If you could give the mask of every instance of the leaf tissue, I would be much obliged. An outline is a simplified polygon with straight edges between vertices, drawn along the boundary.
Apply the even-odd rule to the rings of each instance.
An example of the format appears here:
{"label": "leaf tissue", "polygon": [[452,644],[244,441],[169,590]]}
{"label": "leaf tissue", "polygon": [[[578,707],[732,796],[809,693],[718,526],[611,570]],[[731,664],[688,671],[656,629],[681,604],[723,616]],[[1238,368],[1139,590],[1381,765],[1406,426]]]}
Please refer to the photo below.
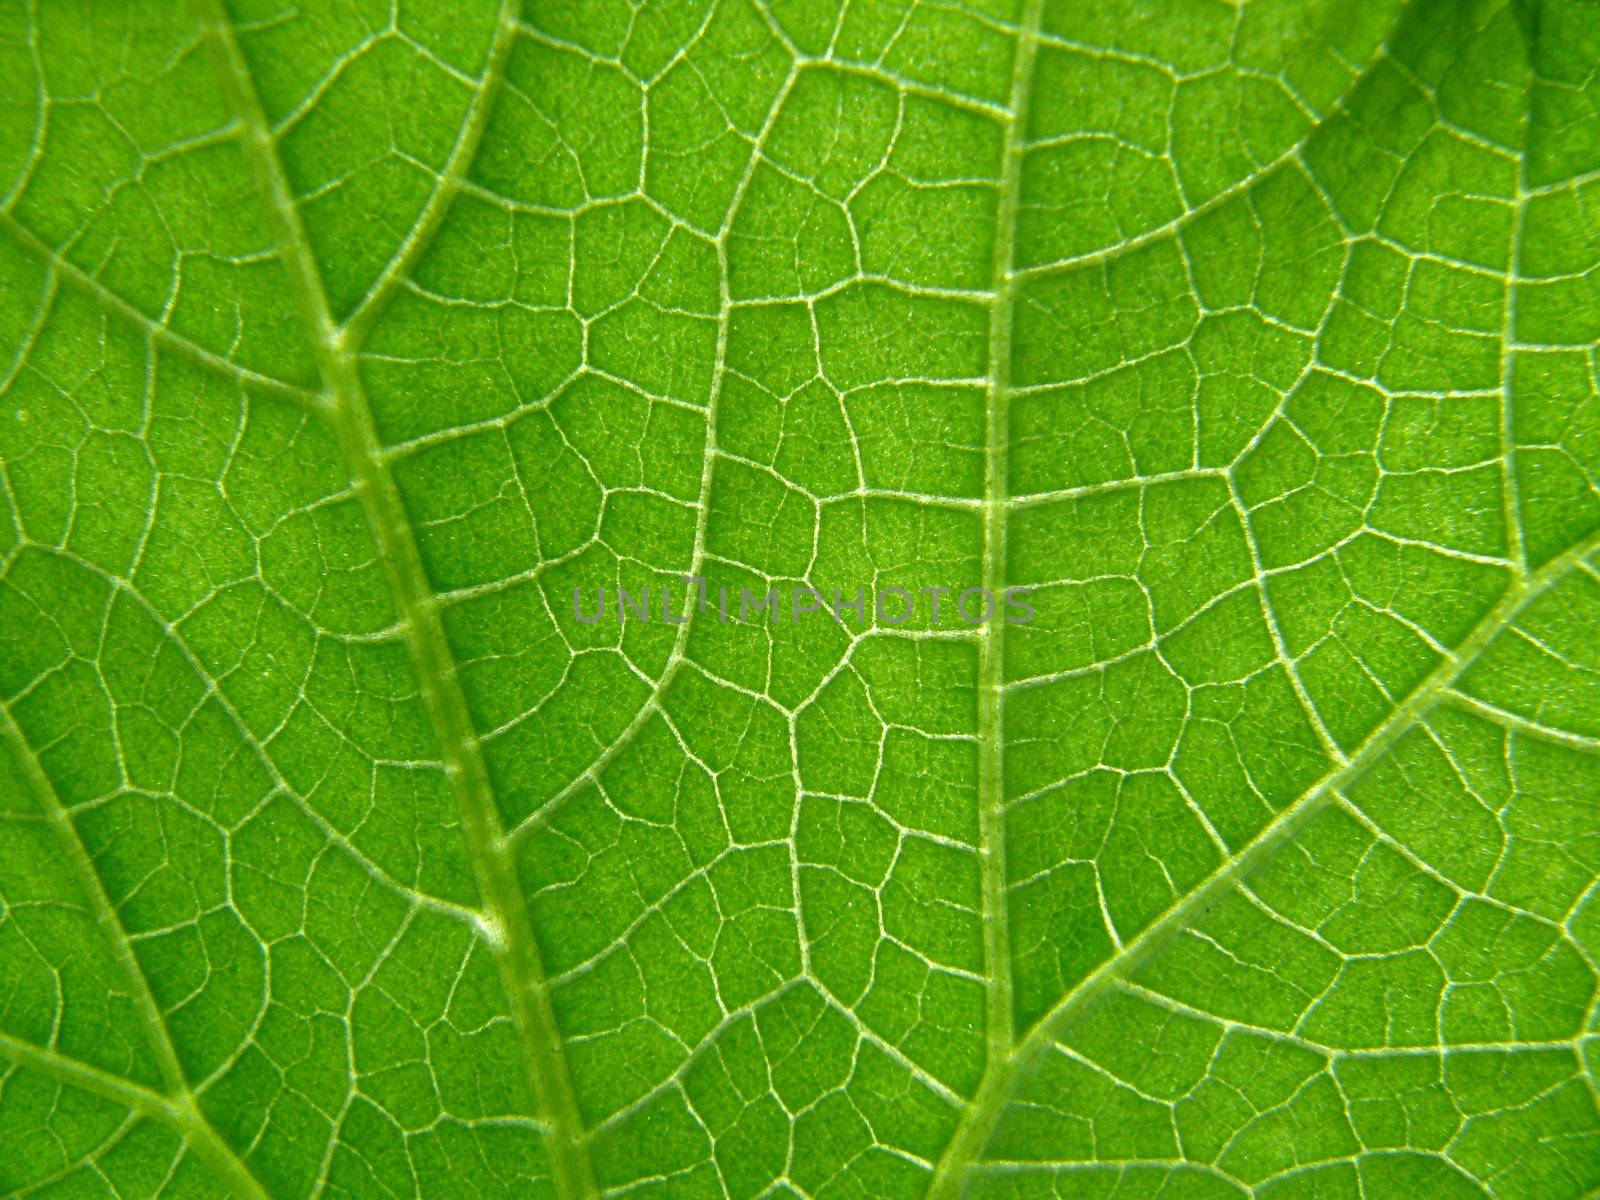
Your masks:
{"label": "leaf tissue", "polygon": [[1579,1200],[1600,1184],[1600,2],[1553,0],[0,0],[0,1196],[63,1197],[1242,1200]]}

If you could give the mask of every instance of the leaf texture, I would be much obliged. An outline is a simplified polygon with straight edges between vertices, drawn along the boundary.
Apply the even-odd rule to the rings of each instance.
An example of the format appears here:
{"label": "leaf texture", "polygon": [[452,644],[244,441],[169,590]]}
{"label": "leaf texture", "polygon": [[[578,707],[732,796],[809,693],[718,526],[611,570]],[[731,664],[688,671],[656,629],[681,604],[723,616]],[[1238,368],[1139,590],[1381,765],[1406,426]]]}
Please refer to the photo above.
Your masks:
{"label": "leaf texture", "polygon": [[[1600,1184],[1600,7],[1591,0],[502,0],[8,0],[0,14],[0,794],[0,1194],[36,1197],[1272,1197],[1584,1197]],[[863,592],[862,609],[723,617],[718,595]],[[671,597],[651,621],[580,616],[600,588]],[[957,597],[1028,588],[1033,620],[970,622]],[[872,596],[899,587],[915,604],[904,623],[874,612]]]}

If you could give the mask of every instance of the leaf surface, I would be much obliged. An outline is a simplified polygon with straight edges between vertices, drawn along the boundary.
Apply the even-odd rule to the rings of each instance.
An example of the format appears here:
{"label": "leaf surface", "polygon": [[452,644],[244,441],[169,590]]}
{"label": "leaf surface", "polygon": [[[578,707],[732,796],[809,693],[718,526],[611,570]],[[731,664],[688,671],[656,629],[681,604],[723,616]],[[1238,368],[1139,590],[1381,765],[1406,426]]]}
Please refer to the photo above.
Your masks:
{"label": "leaf surface", "polygon": [[[865,0],[314,3],[35,0],[0,13],[0,418],[0,1193],[31,1196],[1294,1197],[1582,1197],[1600,1186],[1600,638],[1600,9],[1590,0],[1253,0],[1248,4]],[[1027,589],[1032,620],[966,620],[974,589]],[[619,593],[650,590],[653,619],[615,619]],[[873,610],[895,588],[914,606],[904,622]],[[781,612],[740,614],[776,588]]]}

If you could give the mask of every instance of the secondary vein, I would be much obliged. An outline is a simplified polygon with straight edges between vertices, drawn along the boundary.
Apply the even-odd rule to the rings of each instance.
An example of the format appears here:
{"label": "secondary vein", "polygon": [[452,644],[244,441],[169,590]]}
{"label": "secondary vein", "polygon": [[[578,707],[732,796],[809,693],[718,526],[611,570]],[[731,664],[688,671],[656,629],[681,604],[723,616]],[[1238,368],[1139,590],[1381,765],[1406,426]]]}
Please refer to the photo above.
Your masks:
{"label": "secondary vein", "polygon": [[929,1197],[952,1198],[959,1195],[967,1174],[977,1163],[1007,1101],[1075,1015],[1117,981],[1124,979],[1193,917],[1299,833],[1323,809],[1378,762],[1400,738],[1422,721],[1440,701],[1454,696],[1452,686],[1493,639],[1514,622],[1521,612],[1600,549],[1600,535],[1597,531],[1530,575],[1518,577],[1459,645],[1360,746],[1348,761],[1326,775],[1267,825],[1256,838],[1072,988],[1030,1030],[1001,1065],[987,1069],[976,1100],[966,1111],[930,1189]]}
{"label": "secondary vein", "polygon": [[196,1103],[164,1017],[117,910],[76,827],[8,708],[0,705],[0,736],[10,747],[34,795],[35,800],[64,853],[111,954],[127,982],[132,1003],[166,1089],[163,1095],[130,1080],[119,1079],[89,1064],[9,1036],[0,1041],[0,1053],[20,1063],[172,1123],[209,1160],[232,1192],[243,1200],[266,1200],[267,1194],[234,1150],[228,1147]]}
{"label": "secondary vein", "polygon": [[429,247],[461,189],[477,153],[503,79],[521,18],[522,0],[502,0],[481,83],[471,101],[454,148],[427,202],[409,234],[345,322],[347,337],[358,343],[377,321],[400,286]]}
{"label": "secondary vein", "polygon": [[104,311],[140,330],[154,343],[239,385],[246,385],[283,398],[314,413],[320,409],[320,398],[315,392],[290,381],[245,367],[206,348],[151,317],[114,292],[99,280],[71,261],[10,214],[0,212],[0,228],[22,249],[35,257],[60,279],[88,297]]}

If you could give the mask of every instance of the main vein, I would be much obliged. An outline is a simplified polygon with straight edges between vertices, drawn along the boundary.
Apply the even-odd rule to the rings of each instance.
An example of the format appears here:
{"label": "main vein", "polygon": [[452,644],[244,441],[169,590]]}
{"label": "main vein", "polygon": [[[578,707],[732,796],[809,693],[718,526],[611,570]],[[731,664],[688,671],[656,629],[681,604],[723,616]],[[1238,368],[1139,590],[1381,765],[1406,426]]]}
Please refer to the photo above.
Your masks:
{"label": "main vein", "polygon": [[[1007,583],[1007,525],[1009,498],[1009,395],[1011,374],[1013,310],[1017,283],[1015,256],[1016,231],[1033,75],[1044,0],[1027,0],[1012,70],[996,216],[996,236],[993,250],[987,368],[989,386],[986,406],[982,581],[997,607]],[[1004,623],[998,607],[979,644],[978,681],[978,804],[980,827],[980,871],[987,988],[985,1072],[978,1095],[982,1096],[993,1078],[1005,1071],[1014,1049],[1012,977],[1008,914],[1004,799]],[[957,1134],[930,1182],[930,1196],[954,1195],[964,1175],[967,1140]]]}
{"label": "main vein", "polygon": [[[319,268],[303,228],[248,67],[219,0],[194,0],[204,33],[214,52],[224,93],[242,128],[241,142],[269,219],[328,398],[329,417],[371,527],[457,806],[486,917],[487,936],[498,961],[529,1087],[548,1132],[547,1141],[556,1191],[563,1200],[578,1200],[596,1193],[582,1125],[537,946],[492,787],[417,542],[397,484],[385,464],[374,418],[357,370],[357,339],[335,321],[329,309]],[[485,100],[473,105],[472,117],[483,122],[491,105]],[[457,146],[474,147],[481,130],[465,132]],[[447,180],[436,195],[440,207],[454,193]],[[465,165],[453,158],[451,165],[456,178]]]}

